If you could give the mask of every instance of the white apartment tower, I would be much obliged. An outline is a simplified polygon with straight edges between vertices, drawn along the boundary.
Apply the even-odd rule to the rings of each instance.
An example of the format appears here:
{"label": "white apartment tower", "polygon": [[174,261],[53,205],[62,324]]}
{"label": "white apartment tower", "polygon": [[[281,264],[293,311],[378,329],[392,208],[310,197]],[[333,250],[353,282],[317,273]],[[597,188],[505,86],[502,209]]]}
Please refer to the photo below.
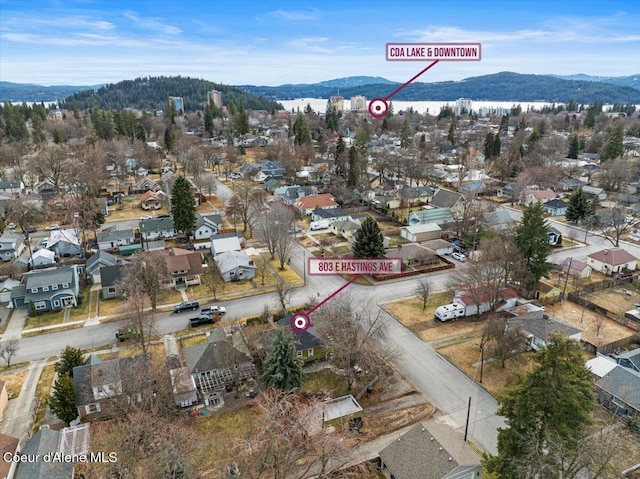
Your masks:
{"label": "white apartment tower", "polygon": [[358,95],[356,96],[351,97],[350,102],[352,112],[353,111],[366,111],[367,109],[366,99],[363,95]]}
{"label": "white apartment tower", "polygon": [[344,111],[344,97],[339,95],[335,95],[330,97],[330,102],[333,107],[335,107],[338,112],[340,112]]}
{"label": "white apartment tower", "polygon": [[472,109],[472,100],[468,98],[459,98],[456,102],[455,110],[454,111],[456,115],[459,115],[463,113],[470,113]]}

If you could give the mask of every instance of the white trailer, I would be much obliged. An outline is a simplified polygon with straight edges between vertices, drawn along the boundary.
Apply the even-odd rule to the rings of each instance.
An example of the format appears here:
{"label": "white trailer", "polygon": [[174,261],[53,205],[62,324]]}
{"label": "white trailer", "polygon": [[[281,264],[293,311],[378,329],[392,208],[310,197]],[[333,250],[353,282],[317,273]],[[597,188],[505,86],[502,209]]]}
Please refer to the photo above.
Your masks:
{"label": "white trailer", "polygon": [[435,311],[435,319],[444,322],[466,316],[465,315],[465,308],[463,305],[456,303],[450,303],[438,307]]}
{"label": "white trailer", "polygon": [[317,230],[324,229],[329,227],[329,221],[327,220],[320,220],[318,221],[312,221],[310,224],[310,230]]}

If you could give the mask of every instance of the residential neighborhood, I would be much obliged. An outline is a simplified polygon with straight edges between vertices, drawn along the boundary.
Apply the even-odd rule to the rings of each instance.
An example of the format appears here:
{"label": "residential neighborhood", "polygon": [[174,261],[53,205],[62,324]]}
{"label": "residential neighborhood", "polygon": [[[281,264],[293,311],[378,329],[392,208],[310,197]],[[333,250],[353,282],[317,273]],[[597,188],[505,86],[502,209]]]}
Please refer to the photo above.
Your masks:
{"label": "residential neighborhood", "polygon": [[[587,478],[597,468],[616,471],[605,477],[633,477],[640,468],[640,194],[640,121],[634,105],[557,104],[523,110],[521,106],[474,109],[471,99],[461,98],[437,112],[398,111],[379,119],[363,109],[348,109],[338,92],[328,100],[326,111],[249,108],[225,91],[211,90],[198,106],[175,90],[152,110],[32,106],[23,112],[7,102],[2,113],[19,117],[29,135],[1,142],[0,303],[0,446],[6,454],[114,452],[118,463],[8,466],[6,477],[161,477],[158,471],[178,477],[381,477],[401,479],[500,477],[495,471],[521,471],[522,463],[503,462],[511,434],[547,431],[515,414],[527,410],[514,391],[529,391],[561,410],[571,403],[577,422],[558,412],[546,442],[557,441],[558,456],[526,444],[555,464],[574,459]],[[398,261],[398,273],[317,274],[313,260]],[[602,443],[606,453],[590,463],[572,444],[590,451]],[[540,378],[571,373],[550,386]],[[39,129],[35,115],[42,115],[42,142],[34,143]],[[277,457],[268,474],[260,460]],[[563,388],[574,380],[580,395]],[[557,397],[544,388],[559,386]]]}

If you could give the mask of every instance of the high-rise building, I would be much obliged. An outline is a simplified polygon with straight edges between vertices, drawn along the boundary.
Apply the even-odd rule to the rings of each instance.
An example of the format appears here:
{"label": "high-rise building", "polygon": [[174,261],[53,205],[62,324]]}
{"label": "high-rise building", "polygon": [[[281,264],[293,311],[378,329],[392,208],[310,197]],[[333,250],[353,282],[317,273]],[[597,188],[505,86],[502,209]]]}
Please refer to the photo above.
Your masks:
{"label": "high-rise building", "polygon": [[353,111],[366,111],[367,109],[366,99],[364,96],[360,95],[356,95],[356,96],[351,97],[350,103],[352,112]]}
{"label": "high-rise building", "polygon": [[345,111],[344,110],[344,97],[343,97],[339,95],[335,95],[330,97],[330,104],[339,112]]}
{"label": "high-rise building", "polygon": [[456,105],[454,111],[456,115],[460,115],[464,113],[470,113],[472,109],[472,100],[468,98],[458,98],[460,99],[456,100]]}
{"label": "high-rise building", "polygon": [[222,108],[222,92],[215,90],[211,90],[213,91],[208,92],[208,102],[211,106],[211,104],[219,108]]}
{"label": "high-rise building", "polygon": [[176,112],[180,114],[185,112],[184,107],[184,102],[183,97],[169,97],[169,103],[173,104],[175,108]]}

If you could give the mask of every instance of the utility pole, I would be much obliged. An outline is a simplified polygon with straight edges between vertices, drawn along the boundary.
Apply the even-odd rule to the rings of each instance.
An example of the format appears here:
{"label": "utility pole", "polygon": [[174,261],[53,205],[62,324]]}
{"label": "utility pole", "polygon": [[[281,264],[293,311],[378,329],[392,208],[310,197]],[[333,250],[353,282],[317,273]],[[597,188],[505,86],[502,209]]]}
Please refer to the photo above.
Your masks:
{"label": "utility pole", "polygon": [[470,415],[471,401],[471,396],[469,396],[468,401],[468,408],[467,412],[465,428],[464,441],[466,443],[468,435],[468,431]]}
{"label": "utility pole", "polygon": [[567,285],[568,279],[570,274],[572,263],[572,257],[570,257],[570,261],[568,267],[568,271],[567,269],[564,285],[562,295],[562,302],[564,301]]}

